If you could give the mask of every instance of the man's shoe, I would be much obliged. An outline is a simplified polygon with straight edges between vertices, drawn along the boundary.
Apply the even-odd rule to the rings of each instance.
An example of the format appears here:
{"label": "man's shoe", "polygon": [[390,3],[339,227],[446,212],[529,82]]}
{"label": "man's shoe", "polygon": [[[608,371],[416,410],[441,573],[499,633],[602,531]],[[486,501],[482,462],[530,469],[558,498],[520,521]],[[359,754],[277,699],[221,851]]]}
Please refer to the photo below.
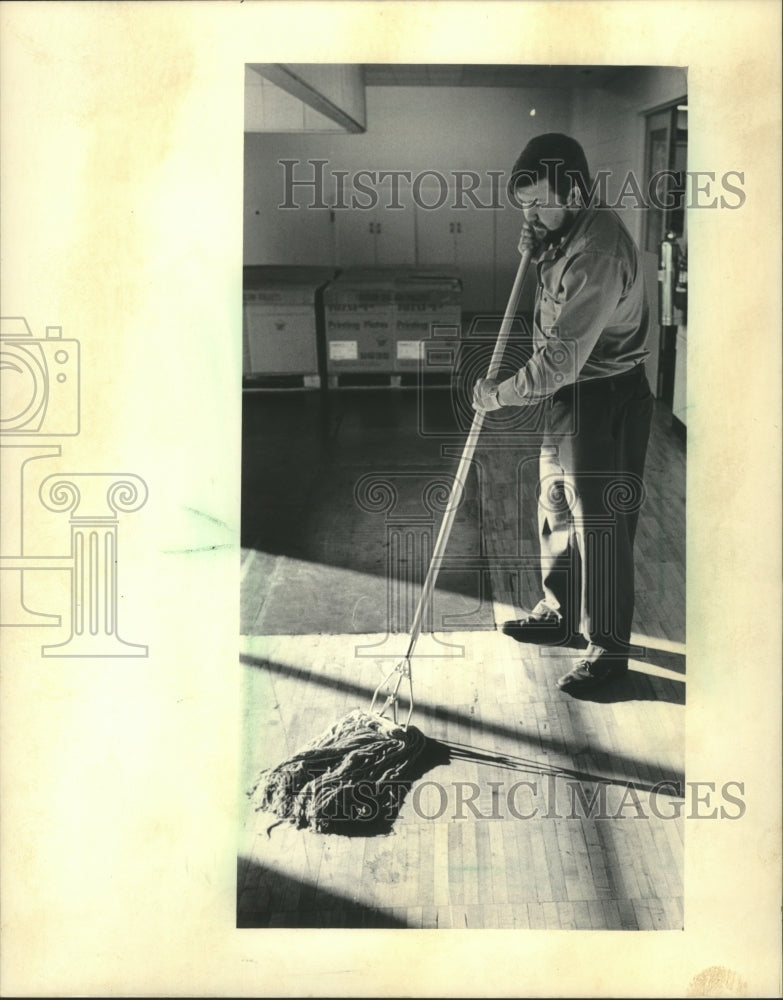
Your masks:
{"label": "man's shoe", "polygon": [[617,654],[612,654],[591,644],[588,648],[588,654],[586,658],[581,660],[567,673],[558,679],[557,686],[568,693],[576,693],[591,690],[623,676],[628,672],[628,658]]}
{"label": "man's shoe", "polygon": [[501,627],[502,632],[518,641],[543,645],[557,645],[582,646],[586,645],[584,638],[570,628],[561,616],[542,601],[527,616],[519,620],[505,621]]}

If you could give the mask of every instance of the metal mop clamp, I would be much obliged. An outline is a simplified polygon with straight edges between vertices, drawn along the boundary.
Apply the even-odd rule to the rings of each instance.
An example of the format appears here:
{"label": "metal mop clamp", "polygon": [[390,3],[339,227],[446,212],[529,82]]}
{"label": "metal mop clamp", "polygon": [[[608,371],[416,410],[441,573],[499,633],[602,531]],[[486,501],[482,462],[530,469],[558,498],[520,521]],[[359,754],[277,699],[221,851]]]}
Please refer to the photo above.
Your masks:
{"label": "metal mop clamp", "polygon": [[[408,647],[405,656],[381,682],[375,690],[370,708],[372,714],[375,710],[376,702],[384,695],[380,692],[385,688],[385,702],[375,714],[382,717],[391,707],[394,724],[398,724],[398,705],[400,688],[405,680],[409,705],[407,716],[401,729],[407,730],[414,708],[412,681],[411,660],[421,629],[425,610],[431,600],[457,510],[462,499],[467,476],[485,416],[484,411],[476,411],[465,444],[435,545],[432,558],[413,620]],[[497,376],[511,329],[531,255],[529,251],[525,251],[522,255],[486,377],[493,378]]]}

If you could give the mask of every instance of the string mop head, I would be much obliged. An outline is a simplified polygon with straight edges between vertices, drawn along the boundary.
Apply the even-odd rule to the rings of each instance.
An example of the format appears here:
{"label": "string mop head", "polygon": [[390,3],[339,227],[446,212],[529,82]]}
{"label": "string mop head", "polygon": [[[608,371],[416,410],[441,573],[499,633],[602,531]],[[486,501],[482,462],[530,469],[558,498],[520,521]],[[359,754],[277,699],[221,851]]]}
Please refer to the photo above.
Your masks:
{"label": "string mop head", "polygon": [[264,810],[301,828],[323,833],[365,834],[381,825],[390,824],[398,812],[405,794],[417,771],[416,765],[428,744],[427,738],[413,726],[403,728],[379,716],[356,709],[274,768],[263,771],[248,795],[257,811]]}

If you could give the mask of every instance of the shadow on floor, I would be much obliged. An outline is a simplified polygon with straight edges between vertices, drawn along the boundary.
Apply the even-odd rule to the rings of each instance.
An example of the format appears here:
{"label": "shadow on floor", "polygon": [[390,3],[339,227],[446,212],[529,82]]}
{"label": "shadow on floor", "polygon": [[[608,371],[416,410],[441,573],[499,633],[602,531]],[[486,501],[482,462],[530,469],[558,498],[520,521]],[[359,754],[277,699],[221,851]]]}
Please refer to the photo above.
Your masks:
{"label": "shadow on floor", "polygon": [[605,704],[633,701],[654,701],[685,705],[685,683],[654,676],[629,666],[629,672],[623,677],[612,681],[592,691],[570,692],[569,696],[579,700]]}
{"label": "shadow on floor", "polygon": [[549,776],[553,778],[596,784],[619,785],[624,789],[631,789],[644,792],[653,792],[675,798],[683,798],[683,781],[675,782],[665,778],[654,784],[637,780],[624,780],[557,765],[550,765],[529,758],[487,750],[477,746],[449,741],[444,741],[439,744],[448,755],[449,760],[454,759],[468,760],[476,763],[537,776]]}
{"label": "shadow on floor", "polygon": [[282,927],[321,928],[335,927],[352,928],[407,928],[407,922],[391,908],[376,908],[354,901],[348,897],[289,876],[240,856],[238,860],[238,898],[236,922],[238,928]]}
{"label": "shadow on floor", "polygon": [[[648,646],[638,647],[639,655],[629,657],[629,672],[622,677],[594,690],[580,693],[569,692],[567,696],[606,704],[628,701],[659,701],[684,706],[686,694],[685,681],[685,655]],[[559,676],[572,666],[573,662],[569,662],[566,669],[560,669],[559,659],[568,657],[570,661],[577,659],[579,655],[574,653],[578,646],[537,646],[537,655],[552,661],[553,678]],[[643,664],[649,664],[654,667],[660,667],[682,676],[684,679],[660,677],[644,670]],[[638,660],[640,666],[634,667],[634,660]],[[527,647],[536,651],[536,647]]]}
{"label": "shadow on floor", "polygon": [[[524,744],[532,744],[545,750],[570,756],[574,750],[563,741],[551,736],[546,738],[537,729],[531,733],[486,720],[480,722],[462,712],[428,704],[417,703],[416,710],[418,716],[443,722],[469,725],[472,729],[480,729],[488,734],[513,738]],[[334,678],[318,675],[309,670],[275,662],[248,654],[240,654],[240,661],[246,665],[295,678],[327,688],[356,695],[369,701],[373,693],[370,687]],[[618,769],[626,772],[626,776],[619,775],[609,776],[591,775],[589,780],[625,784],[633,783],[641,790],[651,791],[662,782],[667,782],[681,787],[684,781],[684,774],[671,770],[662,770],[657,782],[639,783],[637,779],[637,760],[629,755],[606,751],[607,756]],[[613,693],[607,686],[606,700],[661,700],[654,695],[656,687],[662,688],[665,682],[631,670],[628,676],[636,675],[639,679],[634,682],[634,686],[623,695],[622,689]],[[622,681],[615,685],[618,689]]]}
{"label": "shadow on floor", "polygon": [[682,653],[660,649],[648,644],[643,655],[636,658],[657,666],[685,676],[686,670],[686,656]]}

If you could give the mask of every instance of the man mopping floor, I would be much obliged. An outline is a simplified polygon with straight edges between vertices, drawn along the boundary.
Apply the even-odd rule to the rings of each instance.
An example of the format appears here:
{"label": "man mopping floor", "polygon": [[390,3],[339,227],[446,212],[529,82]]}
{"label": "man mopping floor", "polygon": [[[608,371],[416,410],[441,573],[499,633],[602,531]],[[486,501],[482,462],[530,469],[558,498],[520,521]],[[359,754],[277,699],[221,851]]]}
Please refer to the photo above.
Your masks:
{"label": "man mopping floor", "polygon": [[645,496],[642,478],[654,403],[645,372],[650,317],[639,251],[625,226],[614,212],[594,200],[585,153],[574,139],[556,132],[532,138],[515,162],[509,190],[525,219],[518,250],[532,253],[538,275],[531,359],[506,381],[484,378],[475,383],[473,405],[478,412],[545,403],[546,421],[539,469],[539,530],[543,597],[525,618],[504,623],[502,631],[518,641],[544,645],[587,646],[584,657],[556,683],[571,695],[587,691],[626,674],[634,605],[633,547],[639,512]]}

